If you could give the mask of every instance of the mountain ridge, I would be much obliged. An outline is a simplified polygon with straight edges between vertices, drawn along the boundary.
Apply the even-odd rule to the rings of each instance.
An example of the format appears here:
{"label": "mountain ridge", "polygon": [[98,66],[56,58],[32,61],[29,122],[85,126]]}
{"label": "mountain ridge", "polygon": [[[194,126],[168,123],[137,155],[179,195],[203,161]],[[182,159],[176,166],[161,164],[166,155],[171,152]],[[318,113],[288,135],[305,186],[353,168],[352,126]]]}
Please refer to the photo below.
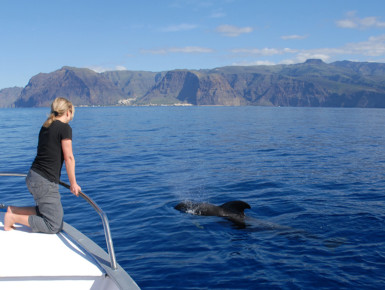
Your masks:
{"label": "mountain ridge", "polygon": [[319,59],[310,59],[303,63],[287,65],[259,66],[231,66],[200,70],[179,69],[161,72],[137,71],[109,71],[101,73],[97,73],[89,69],[65,66],[51,73],[41,73],[32,77],[26,86],[21,90],[0,89],[0,107],[40,107],[49,106],[55,97],[65,97],[69,99],[77,106],[151,105],[174,105],[172,104],[239,106],[251,105],[274,106],[337,107],[366,107],[385,108],[385,64],[379,63],[340,61],[328,64]]}

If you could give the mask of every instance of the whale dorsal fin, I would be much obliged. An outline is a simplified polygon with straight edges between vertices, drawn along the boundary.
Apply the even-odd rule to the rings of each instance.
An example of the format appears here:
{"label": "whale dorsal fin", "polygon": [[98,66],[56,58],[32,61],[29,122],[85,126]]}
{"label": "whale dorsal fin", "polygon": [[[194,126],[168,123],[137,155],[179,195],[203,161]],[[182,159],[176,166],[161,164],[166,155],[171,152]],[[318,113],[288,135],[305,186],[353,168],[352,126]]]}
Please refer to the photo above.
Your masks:
{"label": "whale dorsal fin", "polygon": [[244,210],[246,209],[250,209],[251,207],[249,204],[243,201],[229,201],[231,202],[227,202],[220,206],[222,209],[233,212],[233,213],[241,215],[244,215]]}

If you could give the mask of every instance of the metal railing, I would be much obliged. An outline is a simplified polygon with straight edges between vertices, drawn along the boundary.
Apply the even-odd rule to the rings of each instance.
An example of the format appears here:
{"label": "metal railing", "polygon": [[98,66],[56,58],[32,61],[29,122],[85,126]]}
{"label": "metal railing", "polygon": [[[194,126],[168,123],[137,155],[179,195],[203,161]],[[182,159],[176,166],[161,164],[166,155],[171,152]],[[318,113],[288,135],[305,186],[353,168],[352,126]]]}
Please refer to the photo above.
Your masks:
{"label": "metal railing", "polygon": [[[102,220],[108,251],[111,261],[111,267],[114,271],[115,270],[117,269],[117,265],[113,244],[108,219],[106,215],[98,205],[88,196],[84,193],[80,191],[78,196],[80,196],[88,202],[95,210],[98,213]],[[28,175],[21,173],[17,173],[8,172],[4,173],[0,173],[0,176],[12,176],[25,177]],[[68,189],[70,189],[70,185],[66,184],[65,182],[59,181],[59,184],[67,188]]]}

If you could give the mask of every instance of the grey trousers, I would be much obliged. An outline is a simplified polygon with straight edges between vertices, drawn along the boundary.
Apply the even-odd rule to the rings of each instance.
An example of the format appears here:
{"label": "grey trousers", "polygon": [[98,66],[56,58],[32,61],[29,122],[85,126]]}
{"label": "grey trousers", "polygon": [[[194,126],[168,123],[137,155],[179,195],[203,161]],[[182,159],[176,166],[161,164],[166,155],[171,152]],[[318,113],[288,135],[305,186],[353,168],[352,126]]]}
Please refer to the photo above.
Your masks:
{"label": "grey trousers", "polygon": [[36,207],[37,215],[30,215],[28,221],[33,232],[37,232],[55,234],[61,231],[63,224],[63,211],[59,189],[59,185],[53,182],[51,182],[34,171],[30,170],[26,178],[26,184],[36,203]]}

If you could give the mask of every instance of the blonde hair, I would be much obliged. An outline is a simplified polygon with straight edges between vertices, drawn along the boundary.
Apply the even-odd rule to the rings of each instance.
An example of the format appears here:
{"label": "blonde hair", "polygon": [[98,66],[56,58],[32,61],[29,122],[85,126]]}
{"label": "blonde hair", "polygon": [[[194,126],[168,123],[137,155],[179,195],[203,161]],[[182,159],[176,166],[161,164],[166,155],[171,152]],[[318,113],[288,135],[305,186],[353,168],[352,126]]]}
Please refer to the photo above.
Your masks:
{"label": "blonde hair", "polygon": [[59,117],[63,115],[68,111],[70,111],[71,115],[71,120],[73,119],[75,111],[75,109],[72,103],[68,100],[60,97],[55,99],[51,105],[51,110],[50,114],[45,122],[44,121],[43,127],[47,128],[51,125],[53,121],[55,121],[57,117]]}

